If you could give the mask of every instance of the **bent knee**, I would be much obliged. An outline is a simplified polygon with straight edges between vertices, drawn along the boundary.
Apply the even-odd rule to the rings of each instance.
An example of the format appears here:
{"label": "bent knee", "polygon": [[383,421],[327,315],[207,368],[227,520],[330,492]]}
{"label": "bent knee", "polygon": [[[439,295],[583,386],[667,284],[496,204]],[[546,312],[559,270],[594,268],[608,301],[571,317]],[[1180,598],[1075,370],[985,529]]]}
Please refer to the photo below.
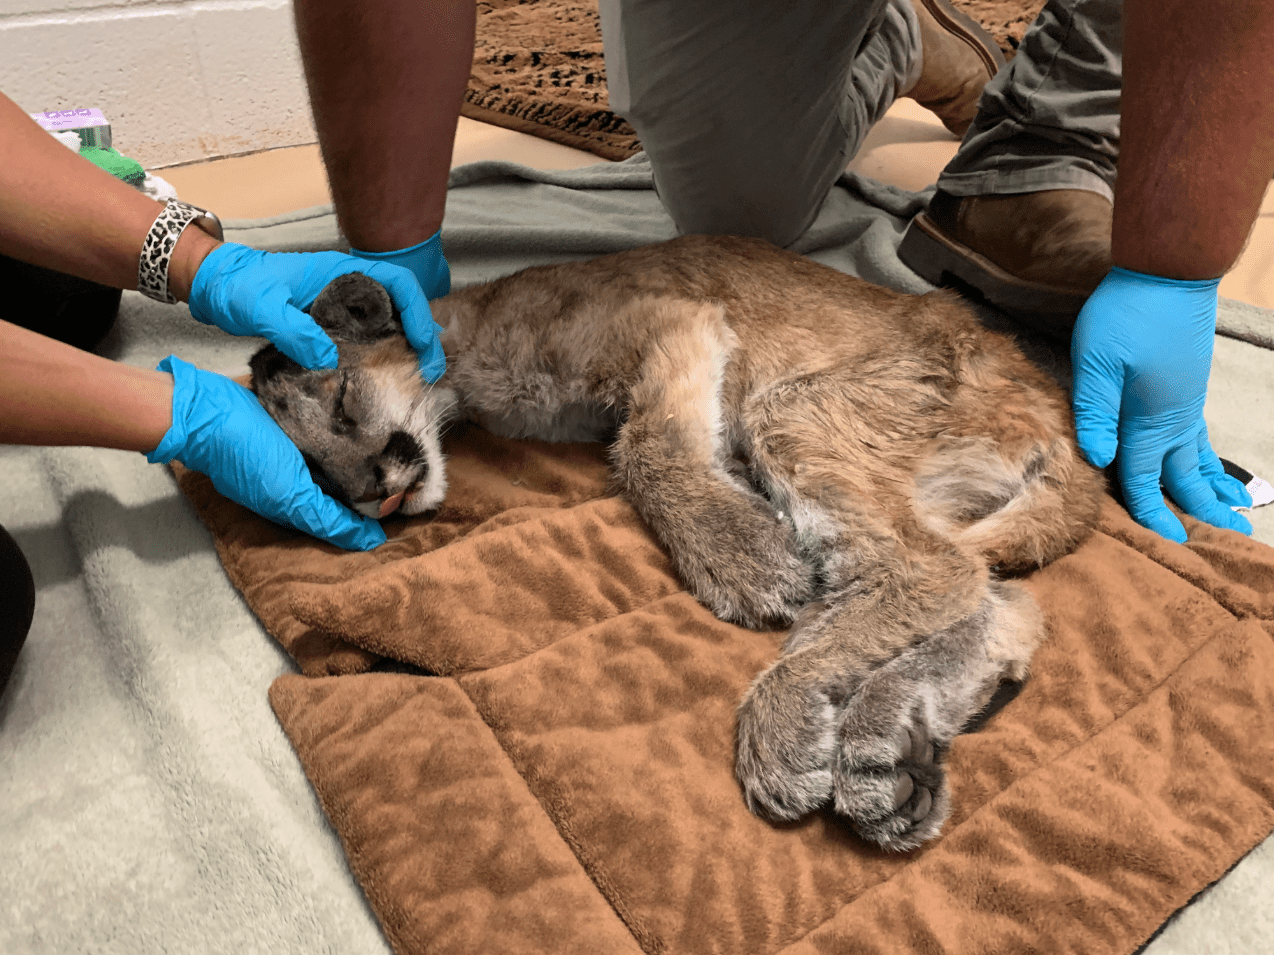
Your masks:
{"label": "bent knee", "polygon": [[776,182],[755,171],[715,167],[705,164],[700,168],[667,170],[652,156],[656,189],[664,206],[682,234],[721,234],[763,238],[782,248],[792,244],[806,231],[816,216],[828,192],[828,186],[804,187],[798,182]]}

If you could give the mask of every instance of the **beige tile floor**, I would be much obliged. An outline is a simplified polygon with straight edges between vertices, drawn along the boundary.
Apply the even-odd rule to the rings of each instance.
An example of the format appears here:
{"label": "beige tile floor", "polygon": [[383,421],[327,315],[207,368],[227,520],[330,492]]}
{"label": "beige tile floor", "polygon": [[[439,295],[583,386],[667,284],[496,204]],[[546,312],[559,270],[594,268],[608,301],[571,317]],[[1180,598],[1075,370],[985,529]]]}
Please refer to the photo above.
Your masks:
{"label": "beige tile floor", "polygon": [[[317,145],[308,145],[158,170],[188,202],[211,208],[224,218],[258,218],[331,202]],[[899,100],[872,131],[849,169],[913,191],[932,183],[957,148],[957,142],[930,113],[911,100]],[[539,168],[574,168],[604,161],[596,156],[520,133],[461,118],[452,166],[483,159],[504,159]],[[1274,309],[1274,185],[1267,192],[1253,233],[1235,268],[1222,280],[1221,295]]]}

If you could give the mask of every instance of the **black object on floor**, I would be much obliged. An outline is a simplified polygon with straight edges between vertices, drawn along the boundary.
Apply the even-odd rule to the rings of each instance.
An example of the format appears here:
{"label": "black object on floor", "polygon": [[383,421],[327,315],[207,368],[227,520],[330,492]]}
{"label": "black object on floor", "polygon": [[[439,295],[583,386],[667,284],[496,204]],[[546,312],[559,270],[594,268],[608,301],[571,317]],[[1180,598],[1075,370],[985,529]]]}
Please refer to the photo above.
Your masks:
{"label": "black object on floor", "polygon": [[1220,461],[1226,474],[1240,481],[1245,487],[1253,480],[1254,476],[1251,472],[1242,467],[1236,463],[1225,458],[1219,458]]}
{"label": "black object on floor", "polygon": [[35,602],[35,588],[30,566],[14,540],[4,527],[0,525],[0,695],[3,694],[33,619]]}
{"label": "black object on floor", "polygon": [[0,256],[0,319],[4,320],[90,352],[102,341],[113,325],[117,315],[122,294],[120,290],[63,273]]}

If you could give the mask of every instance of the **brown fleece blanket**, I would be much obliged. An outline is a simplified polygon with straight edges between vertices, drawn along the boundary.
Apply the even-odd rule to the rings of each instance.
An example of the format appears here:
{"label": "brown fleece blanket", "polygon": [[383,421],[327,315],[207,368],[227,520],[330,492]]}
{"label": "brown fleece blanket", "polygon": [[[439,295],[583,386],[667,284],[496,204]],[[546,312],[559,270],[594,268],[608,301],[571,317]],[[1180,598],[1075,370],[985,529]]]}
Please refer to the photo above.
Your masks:
{"label": "brown fleece blanket", "polygon": [[734,709],[749,681],[778,651],[783,634],[751,632],[718,621],[680,588],[663,553],[630,507],[607,493],[604,448],[505,441],[465,426],[448,435],[452,492],[433,520],[388,520],[389,543],[371,554],[346,554],[266,522],[217,495],[203,475],[179,473],[181,485],[211,529],[229,577],[302,670],[273,684],[270,699],[345,846],[349,862],[397,953],[525,953],[1128,953],[1274,828],[1274,549],[1186,520],[1193,542],[1178,547],[1137,526],[1110,500],[1095,538],[1028,581],[1050,623],[1027,688],[979,732],[959,737],[950,754],[954,813],[940,838],[912,855],[886,855],[857,840],[828,813],[778,826],[748,814],[732,773]]}

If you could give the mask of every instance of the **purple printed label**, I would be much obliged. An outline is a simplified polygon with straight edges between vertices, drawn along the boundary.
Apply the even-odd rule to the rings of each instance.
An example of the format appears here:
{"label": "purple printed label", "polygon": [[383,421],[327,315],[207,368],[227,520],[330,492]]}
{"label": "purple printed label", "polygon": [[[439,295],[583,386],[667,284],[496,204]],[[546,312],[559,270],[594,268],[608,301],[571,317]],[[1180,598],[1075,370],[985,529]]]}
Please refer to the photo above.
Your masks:
{"label": "purple printed label", "polygon": [[100,110],[96,108],[75,109],[47,111],[30,115],[45,129],[54,130],[76,129],[95,126],[109,126],[108,122]]}
{"label": "purple printed label", "polygon": [[110,148],[112,144],[112,132],[110,124],[99,108],[83,108],[82,109],[52,110],[30,115],[45,129],[51,133],[76,132],[80,138],[81,148],[88,147]]}

